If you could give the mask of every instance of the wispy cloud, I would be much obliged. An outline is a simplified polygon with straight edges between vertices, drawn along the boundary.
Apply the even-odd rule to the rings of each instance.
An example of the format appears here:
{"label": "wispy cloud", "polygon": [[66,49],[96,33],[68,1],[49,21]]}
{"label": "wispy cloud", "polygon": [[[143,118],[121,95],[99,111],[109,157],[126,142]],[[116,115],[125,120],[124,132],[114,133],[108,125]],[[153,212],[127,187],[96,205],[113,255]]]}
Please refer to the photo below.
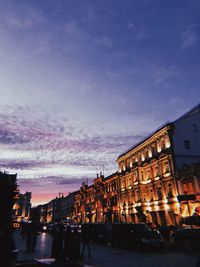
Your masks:
{"label": "wispy cloud", "polygon": [[182,41],[181,45],[182,49],[186,49],[195,46],[198,41],[198,36],[195,30],[195,25],[189,25],[186,30],[186,31],[183,32],[181,37]]}
{"label": "wispy cloud", "polygon": [[32,28],[32,27],[47,23],[47,20],[44,14],[41,9],[36,9],[33,7],[27,4],[25,5],[20,5],[20,4],[15,6],[15,9],[11,8],[10,8],[8,13],[4,14],[2,18],[4,21],[8,26],[20,29],[25,29]]}
{"label": "wispy cloud", "polygon": [[98,46],[102,46],[107,48],[111,48],[113,45],[113,40],[107,36],[102,36],[94,39],[94,43]]}
{"label": "wispy cloud", "polygon": [[100,166],[106,165],[108,170],[110,170],[115,166],[115,160],[119,153],[124,150],[129,146],[136,142],[142,137],[141,135],[113,134],[105,134],[98,132],[89,133],[82,128],[77,126],[77,121],[67,120],[60,118],[47,120],[43,117],[38,118],[35,114],[28,109],[17,107],[13,113],[7,115],[0,113],[1,124],[0,131],[0,144],[4,146],[4,154],[0,156],[0,167],[15,170],[29,170],[50,168],[55,173],[61,166],[81,169],[83,167],[90,169],[95,169]]}
{"label": "wispy cloud", "polygon": [[154,75],[154,80],[155,84],[165,83],[174,79],[182,77],[181,76],[181,72],[178,67],[179,66],[173,65],[171,66],[167,66],[169,67],[163,66],[155,70]]}

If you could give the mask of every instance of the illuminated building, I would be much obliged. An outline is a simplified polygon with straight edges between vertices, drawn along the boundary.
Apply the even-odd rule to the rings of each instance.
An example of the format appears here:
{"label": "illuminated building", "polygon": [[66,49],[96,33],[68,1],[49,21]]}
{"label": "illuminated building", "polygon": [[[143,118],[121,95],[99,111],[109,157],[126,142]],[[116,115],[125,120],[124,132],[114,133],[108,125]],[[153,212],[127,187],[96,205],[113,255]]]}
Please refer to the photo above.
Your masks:
{"label": "illuminated building", "polygon": [[109,222],[116,221],[118,218],[117,194],[118,184],[118,175],[119,174],[115,173],[105,178],[101,172],[99,177],[98,174],[96,180],[95,178],[93,184],[89,186],[84,183],[80,189],[75,195],[74,212],[74,219],[79,222]]}
{"label": "illuminated building", "polygon": [[[192,164],[188,165],[185,165],[182,169],[178,171],[178,188],[180,205],[180,209],[181,215],[182,217],[194,215],[194,213],[198,210],[200,210],[200,164]],[[200,216],[199,212],[198,213]]]}
{"label": "illuminated building", "polygon": [[[180,190],[184,187],[184,180],[179,176],[180,172],[183,168],[184,164],[200,163],[200,105],[198,105],[175,121],[171,123],[167,123],[133,147],[119,156],[117,160],[120,185],[119,213],[121,217],[121,221],[136,222],[147,220],[157,222],[162,225],[165,224],[174,224],[178,222],[181,216],[188,215],[188,213],[184,213],[181,208],[179,195],[181,194]],[[194,185],[193,190],[196,195],[200,194],[199,187],[199,177],[192,177]],[[195,198],[191,210],[198,205]]]}
{"label": "illuminated building", "polygon": [[71,192],[73,193],[70,193],[66,196],[62,198],[61,205],[61,219],[64,220],[68,220],[70,222],[72,219],[73,213],[74,201],[74,197],[76,192]]}
{"label": "illuminated building", "polygon": [[[156,222],[162,225],[179,223],[181,218],[189,215],[193,215],[194,211],[199,214],[200,206],[200,111],[200,105],[198,105],[176,120],[168,123],[159,128],[140,142],[123,153],[117,159],[118,171],[107,177],[100,173],[94,180],[93,184],[90,185],[83,183],[79,191],[74,192],[72,219],[77,222],[152,222]],[[52,200],[47,206],[47,222],[52,221],[56,209]],[[65,210],[66,202],[62,208]]]}
{"label": "illuminated building", "polygon": [[31,202],[31,192],[27,192],[23,194],[19,193],[16,201],[15,202],[15,216],[17,217],[17,221],[19,221],[19,222],[23,220],[27,222],[30,216]]}

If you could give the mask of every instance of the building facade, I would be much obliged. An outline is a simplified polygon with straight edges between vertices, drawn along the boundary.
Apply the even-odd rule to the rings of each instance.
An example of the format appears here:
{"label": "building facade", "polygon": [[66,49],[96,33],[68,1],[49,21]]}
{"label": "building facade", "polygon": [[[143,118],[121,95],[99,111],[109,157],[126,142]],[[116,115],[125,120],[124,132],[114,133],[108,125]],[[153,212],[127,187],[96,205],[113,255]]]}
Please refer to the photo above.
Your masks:
{"label": "building facade", "polygon": [[[119,156],[116,161],[118,165],[118,171],[107,177],[100,173],[94,180],[93,184],[90,185],[83,183],[80,189],[73,194],[73,200],[70,205],[70,209],[71,219],[76,222],[155,222],[161,225],[180,223],[180,218],[191,215],[200,210],[200,105],[198,105],[173,122],[167,123],[161,127]],[[62,203],[62,214],[60,214],[60,199],[53,200],[47,204],[47,222],[55,220],[55,217],[65,216],[68,205],[69,197]],[[73,208],[71,213],[71,206],[73,202]]]}
{"label": "building facade", "polygon": [[15,216],[17,217],[17,221],[21,222],[22,220],[24,221],[28,221],[30,216],[31,203],[31,199],[32,195],[31,192],[26,192],[23,194],[19,193],[18,197],[15,203]]}
{"label": "building facade", "polygon": [[[197,166],[192,176],[191,167],[188,167],[189,179],[183,166],[195,164],[199,167],[200,161],[200,105],[197,106],[173,122],[166,124],[126,152],[120,155],[117,160],[120,185],[120,194],[119,203],[121,220],[130,222],[153,221],[162,225],[167,224],[173,224],[178,223],[181,217],[192,214],[197,206],[199,206],[199,185],[200,179],[198,175]],[[187,187],[186,192],[195,196],[183,197],[184,187]],[[186,212],[186,207],[189,200],[190,204],[189,212]]]}

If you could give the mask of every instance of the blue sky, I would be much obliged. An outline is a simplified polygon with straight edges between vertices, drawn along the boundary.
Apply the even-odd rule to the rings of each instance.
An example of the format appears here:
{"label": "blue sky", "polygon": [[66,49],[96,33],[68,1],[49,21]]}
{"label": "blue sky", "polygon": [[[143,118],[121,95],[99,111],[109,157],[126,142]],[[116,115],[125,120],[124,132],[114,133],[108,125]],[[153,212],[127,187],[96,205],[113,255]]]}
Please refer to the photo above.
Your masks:
{"label": "blue sky", "polygon": [[91,182],[104,165],[105,176],[117,170],[116,159],[118,155],[165,122],[176,118],[200,102],[200,85],[200,4],[199,0],[181,1],[148,0],[80,1],[41,0],[27,1],[1,1],[0,3],[0,147],[2,152],[0,156],[0,169],[17,173],[21,191],[29,190],[33,192],[33,199],[35,203],[48,200],[62,190],[65,194],[80,187],[82,181],[88,178]]}

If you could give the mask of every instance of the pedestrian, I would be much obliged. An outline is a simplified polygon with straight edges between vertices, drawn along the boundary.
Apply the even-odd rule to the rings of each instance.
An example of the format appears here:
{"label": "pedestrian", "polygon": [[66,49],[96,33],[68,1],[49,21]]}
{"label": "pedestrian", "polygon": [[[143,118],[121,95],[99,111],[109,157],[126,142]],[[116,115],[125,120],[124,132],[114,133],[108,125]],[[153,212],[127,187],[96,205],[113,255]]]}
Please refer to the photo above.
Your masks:
{"label": "pedestrian", "polygon": [[21,229],[20,234],[22,239],[25,239],[26,234],[27,230],[27,222],[22,221],[21,225]]}
{"label": "pedestrian", "polygon": [[87,249],[88,257],[91,258],[92,258],[90,245],[91,233],[90,228],[88,224],[83,224],[81,228],[81,235],[82,247],[81,254],[82,258],[84,258],[84,254],[86,247]]}
{"label": "pedestrian", "polygon": [[70,244],[69,251],[69,266],[73,266],[73,267],[77,266],[81,266],[83,265],[82,260],[80,253],[80,234],[78,232],[77,228],[74,228],[73,232],[72,232],[70,237],[70,241],[69,246]]}
{"label": "pedestrian", "polygon": [[34,252],[35,250],[36,245],[37,241],[38,229],[37,224],[33,221],[29,221],[27,226],[26,233],[26,246],[27,252]]}
{"label": "pedestrian", "polygon": [[69,262],[70,256],[70,246],[72,234],[71,229],[72,228],[68,225],[65,233],[64,234],[64,248],[63,252],[64,256],[64,260],[66,263]]}
{"label": "pedestrian", "polygon": [[51,257],[54,258],[55,258],[55,262],[56,266],[58,266],[62,263],[63,259],[63,228],[61,224],[60,224],[53,230],[52,234],[53,234],[52,246],[51,251]]}

